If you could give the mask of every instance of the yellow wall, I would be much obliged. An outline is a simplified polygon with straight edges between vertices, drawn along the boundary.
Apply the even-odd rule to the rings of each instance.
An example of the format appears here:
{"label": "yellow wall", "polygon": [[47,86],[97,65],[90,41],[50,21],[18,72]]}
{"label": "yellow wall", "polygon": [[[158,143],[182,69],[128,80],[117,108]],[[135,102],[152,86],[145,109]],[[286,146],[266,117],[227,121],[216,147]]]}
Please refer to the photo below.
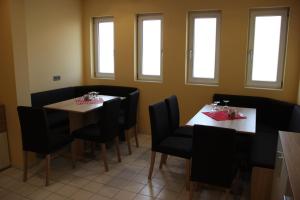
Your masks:
{"label": "yellow wall", "polygon": [[0,102],[5,104],[6,111],[7,125],[10,150],[11,160],[13,165],[20,166],[22,162],[21,145],[19,124],[18,119],[16,108],[17,104],[17,99],[15,79],[13,51],[11,31],[10,12],[11,5],[9,0],[0,0],[0,25],[1,29],[0,34]]}
{"label": "yellow wall", "polygon": [[[68,87],[69,86],[80,85],[82,81],[82,62],[81,9],[81,0],[25,0],[26,23],[28,56],[30,84],[30,93],[35,92],[58,88]],[[60,75],[62,80],[53,82],[52,78],[53,75]]]}
{"label": "yellow wall", "polygon": [[[180,102],[181,116],[181,123],[185,122],[198,111],[201,106],[211,101],[212,94],[218,92],[235,94],[265,96],[292,102],[296,102],[297,98],[299,75],[299,60],[300,40],[298,27],[300,27],[300,2],[293,0],[245,0],[241,1],[231,0],[222,1],[216,0],[205,1],[197,0],[187,0],[183,1],[165,0],[158,1],[148,0],[83,0],[83,9],[84,59],[84,82],[87,84],[101,84],[124,85],[137,87],[141,90],[139,124],[141,132],[149,133],[148,105],[163,99],[169,95],[174,94],[178,96]],[[284,85],[282,90],[249,89],[244,87],[246,68],[246,62],[248,35],[249,9],[260,7],[270,7],[272,6],[289,6],[291,9],[287,48],[285,73],[284,80]],[[221,29],[220,68],[220,83],[218,87],[208,86],[185,85],[185,60],[187,15],[188,11],[203,10],[208,10],[211,9],[222,10]],[[163,13],[164,19],[164,39],[163,44],[164,48],[163,73],[164,78],[163,83],[158,83],[140,82],[134,81],[134,39],[135,15],[140,13]],[[115,16],[116,70],[115,80],[107,80],[95,79],[91,77],[91,18],[95,16]]]}
{"label": "yellow wall", "polygon": [[[8,135],[12,165],[18,167],[22,167],[22,148],[20,128],[16,109],[17,105],[30,105],[30,93],[40,91],[56,88],[78,85],[82,83],[82,51],[81,0],[0,0],[0,57],[0,102],[5,104],[6,110],[8,129]],[[60,75],[62,79],[56,83],[52,81],[52,75]]]}

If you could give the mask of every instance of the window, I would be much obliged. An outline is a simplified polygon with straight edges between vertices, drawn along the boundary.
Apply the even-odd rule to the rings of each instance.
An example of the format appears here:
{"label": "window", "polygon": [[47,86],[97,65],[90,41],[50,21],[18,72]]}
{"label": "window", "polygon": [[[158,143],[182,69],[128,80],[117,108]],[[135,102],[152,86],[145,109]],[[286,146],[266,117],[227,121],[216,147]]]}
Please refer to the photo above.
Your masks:
{"label": "window", "polygon": [[252,10],[250,13],[250,31],[249,36],[248,59],[247,86],[253,87],[276,88],[282,88],[283,72],[285,54],[287,31],[288,9],[263,9],[261,10]]}
{"label": "window", "polygon": [[95,45],[94,43],[95,55],[95,75],[96,77],[107,78],[114,78],[114,25],[113,18],[111,17],[102,17],[100,18],[94,18],[94,39]]}
{"label": "window", "polygon": [[161,15],[155,14],[157,15],[138,15],[138,50],[137,54],[138,64],[137,68],[138,73],[137,78],[140,80],[162,81],[162,55],[163,51],[162,46],[162,23],[163,19]]}
{"label": "window", "polygon": [[187,60],[188,72],[187,74],[189,83],[214,84],[218,84],[219,58],[219,52],[220,30],[220,12],[216,11],[212,11],[210,12],[191,12],[189,15],[189,28]]}

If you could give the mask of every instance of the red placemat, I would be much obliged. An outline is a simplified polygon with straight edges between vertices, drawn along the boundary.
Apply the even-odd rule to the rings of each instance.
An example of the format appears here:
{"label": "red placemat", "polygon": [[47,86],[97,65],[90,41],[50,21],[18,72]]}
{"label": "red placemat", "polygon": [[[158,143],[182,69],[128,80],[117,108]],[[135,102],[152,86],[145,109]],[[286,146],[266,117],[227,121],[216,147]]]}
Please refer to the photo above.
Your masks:
{"label": "red placemat", "polygon": [[229,117],[227,112],[225,111],[218,111],[214,112],[202,112],[202,113],[215,120],[218,121],[232,120],[239,119],[246,119],[247,117],[240,113],[239,113],[235,116],[233,117],[235,118],[231,118]]}
{"label": "red placemat", "polygon": [[75,99],[75,103],[78,105],[87,104],[99,104],[104,102],[105,101],[101,98],[97,98],[89,100],[85,100],[83,97],[79,97]]}

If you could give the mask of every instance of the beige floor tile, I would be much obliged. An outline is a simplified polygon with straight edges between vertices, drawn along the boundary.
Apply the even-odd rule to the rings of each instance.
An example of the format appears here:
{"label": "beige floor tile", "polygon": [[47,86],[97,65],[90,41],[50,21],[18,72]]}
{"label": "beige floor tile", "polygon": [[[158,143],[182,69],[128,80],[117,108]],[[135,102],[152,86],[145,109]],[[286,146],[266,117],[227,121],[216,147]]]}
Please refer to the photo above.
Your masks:
{"label": "beige floor tile", "polygon": [[90,180],[78,177],[75,177],[67,184],[78,187],[83,187],[83,186],[88,184],[90,181]]}
{"label": "beige floor tile", "polygon": [[79,190],[75,192],[71,197],[72,200],[86,200],[93,196],[93,193],[83,190]]}
{"label": "beige floor tile", "polygon": [[94,195],[88,200],[110,200],[110,198],[105,197],[98,194]]}
{"label": "beige floor tile", "polygon": [[37,176],[33,176],[33,177],[28,178],[27,183],[31,184],[32,185],[40,187],[44,187],[45,185],[45,178],[42,178]]}
{"label": "beige floor tile", "polygon": [[159,194],[157,197],[157,199],[168,200],[174,200],[178,198],[180,194],[180,193],[165,189],[163,189]]}
{"label": "beige floor tile", "polygon": [[108,175],[103,174],[98,176],[97,176],[92,180],[99,183],[107,184],[105,183],[107,183],[113,179],[114,178]]}
{"label": "beige floor tile", "polygon": [[2,198],[0,199],[3,200],[29,200],[19,195],[13,193],[9,193],[9,194],[5,196]]}
{"label": "beige floor tile", "polygon": [[64,197],[60,195],[56,194],[52,193],[54,194],[50,194],[50,196],[49,196],[44,200],[65,200],[69,198],[65,197]]}
{"label": "beige floor tile", "polygon": [[123,191],[124,190],[131,192],[138,193],[140,191],[144,188],[145,184],[142,184],[138,183],[131,181],[133,182],[128,182],[128,184],[127,184],[123,187]]}
{"label": "beige floor tile", "polygon": [[132,200],[136,197],[136,193],[126,191],[122,190],[114,196],[113,199],[120,200]]}
{"label": "beige floor tile", "polygon": [[79,188],[77,187],[72,186],[68,185],[64,185],[64,186],[56,191],[56,193],[66,197],[68,197],[72,196],[75,192],[79,190]]}
{"label": "beige floor tile", "polygon": [[9,191],[0,187],[0,199],[4,197],[5,195],[9,194]]}
{"label": "beige floor tile", "polygon": [[107,185],[118,188],[122,189],[124,187],[130,182],[128,181],[123,179],[116,176],[117,177],[115,177],[107,183]]}
{"label": "beige floor tile", "polygon": [[64,184],[57,182],[55,182],[51,184],[48,186],[44,188],[47,190],[53,192],[55,192],[60,189],[64,186],[66,186]]}
{"label": "beige floor tile", "polygon": [[17,190],[25,185],[26,184],[20,181],[14,180],[14,179],[9,181],[4,185],[2,185],[2,187],[10,191],[14,191],[13,192]]}
{"label": "beige floor tile", "polygon": [[149,181],[147,176],[138,174],[137,175],[136,174],[132,180],[133,181],[137,182],[138,183],[147,184]]}
{"label": "beige floor tile", "polygon": [[135,198],[133,199],[136,200],[153,200],[156,198],[152,197],[143,195],[137,194]]}
{"label": "beige floor tile", "polygon": [[148,184],[138,193],[140,194],[148,196],[155,197],[158,195],[161,190],[161,188],[159,188],[155,187],[150,184]]}
{"label": "beige floor tile", "polygon": [[46,199],[49,195],[50,197],[51,192],[47,190],[43,189],[39,189],[35,191],[28,196],[29,199],[34,200],[41,200]]}
{"label": "beige floor tile", "polygon": [[103,184],[92,181],[82,187],[82,189],[86,190],[90,192],[95,193],[99,192],[100,190],[103,186]]}
{"label": "beige floor tile", "polygon": [[[184,160],[170,156],[162,171],[158,169],[159,159],[158,155],[153,174],[152,180],[148,181],[149,161],[151,153],[150,149],[151,145],[151,136],[147,135],[139,135],[140,143],[141,148],[132,147],[133,153],[129,157],[127,149],[127,144],[124,142],[120,145],[123,162],[118,164],[114,147],[108,148],[107,154],[109,158],[109,172],[104,172],[103,162],[100,157],[99,149],[96,149],[96,156],[94,160],[87,158],[84,162],[78,161],[75,169],[71,169],[71,165],[69,161],[62,158],[54,159],[51,164],[51,173],[50,178],[51,184],[47,187],[44,186],[45,181],[44,176],[44,167],[42,162],[29,169],[29,177],[28,182],[22,183],[22,170],[11,168],[0,173],[0,199],[11,200],[22,200],[31,198],[36,199],[57,200],[74,198],[81,199],[101,200],[114,199],[133,199],[137,200],[174,199],[187,200],[188,194],[185,190],[185,179],[184,168],[185,164]],[[199,192],[195,192],[194,199],[214,200],[223,197],[222,193],[213,189],[204,189]],[[246,189],[243,193],[242,200],[249,199],[249,184],[245,184]]]}
{"label": "beige floor tile", "polygon": [[35,191],[39,189],[39,187],[28,184],[26,184],[20,188],[14,192],[16,192],[16,193],[21,195],[23,196],[27,196],[34,192]]}
{"label": "beige floor tile", "polygon": [[107,186],[103,186],[98,193],[99,194],[105,197],[111,198],[115,196],[120,190],[113,187]]}

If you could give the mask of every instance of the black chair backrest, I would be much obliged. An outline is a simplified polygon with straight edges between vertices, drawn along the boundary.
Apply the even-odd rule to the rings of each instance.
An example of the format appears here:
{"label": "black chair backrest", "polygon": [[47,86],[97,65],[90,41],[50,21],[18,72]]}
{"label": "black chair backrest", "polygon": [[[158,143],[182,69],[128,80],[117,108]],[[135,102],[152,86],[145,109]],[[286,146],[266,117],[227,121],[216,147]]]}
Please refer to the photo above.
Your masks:
{"label": "black chair backrest", "polygon": [[152,148],[160,144],[161,141],[170,135],[169,120],[167,106],[165,102],[163,101],[149,106],[150,121],[151,125],[152,143]]}
{"label": "black chair backrest", "polygon": [[300,133],[300,107],[299,105],[295,105],[293,109],[293,110],[290,121],[289,126],[289,131],[296,132]]}
{"label": "black chair backrest", "polygon": [[127,95],[127,109],[125,111],[125,128],[128,129],[132,127],[136,124],[137,116],[137,111],[139,96],[139,91],[137,90],[135,91],[130,93],[128,97]]}
{"label": "black chair backrest", "polygon": [[171,96],[165,100],[166,103],[168,107],[168,111],[169,115],[170,123],[171,130],[173,131],[179,127],[180,121],[180,115],[178,101],[176,96],[174,95]]}
{"label": "black chair backrest", "polygon": [[23,146],[23,150],[27,151],[31,151],[41,153],[47,153],[48,149],[48,123],[47,123],[45,110],[41,108],[37,108],[22,106],[18,106],[17,109],[19,117],[19,121],[21,126],[22,138]]}
{"label": "black chair backrest", "polygon": [[223,187],[230,187],[236,172],[237,166],[235,161],[236,143],[235,141],[236,131],[232,129],[228,129],[222,128],[205,126],[199,125],[195,125],[194,127],[193,144],[192,159],[191,180]]}
{"label": "black chair backrest", "polygon": [[114,138],[118,132],[119,123],[118,121],[120,114],[121,99],[117,98],[109,101],[107,101],[103,103],[103,107],[100,113],[101,114],[100,127],[100,132],[102,137],[106,140],[110,140]]}

